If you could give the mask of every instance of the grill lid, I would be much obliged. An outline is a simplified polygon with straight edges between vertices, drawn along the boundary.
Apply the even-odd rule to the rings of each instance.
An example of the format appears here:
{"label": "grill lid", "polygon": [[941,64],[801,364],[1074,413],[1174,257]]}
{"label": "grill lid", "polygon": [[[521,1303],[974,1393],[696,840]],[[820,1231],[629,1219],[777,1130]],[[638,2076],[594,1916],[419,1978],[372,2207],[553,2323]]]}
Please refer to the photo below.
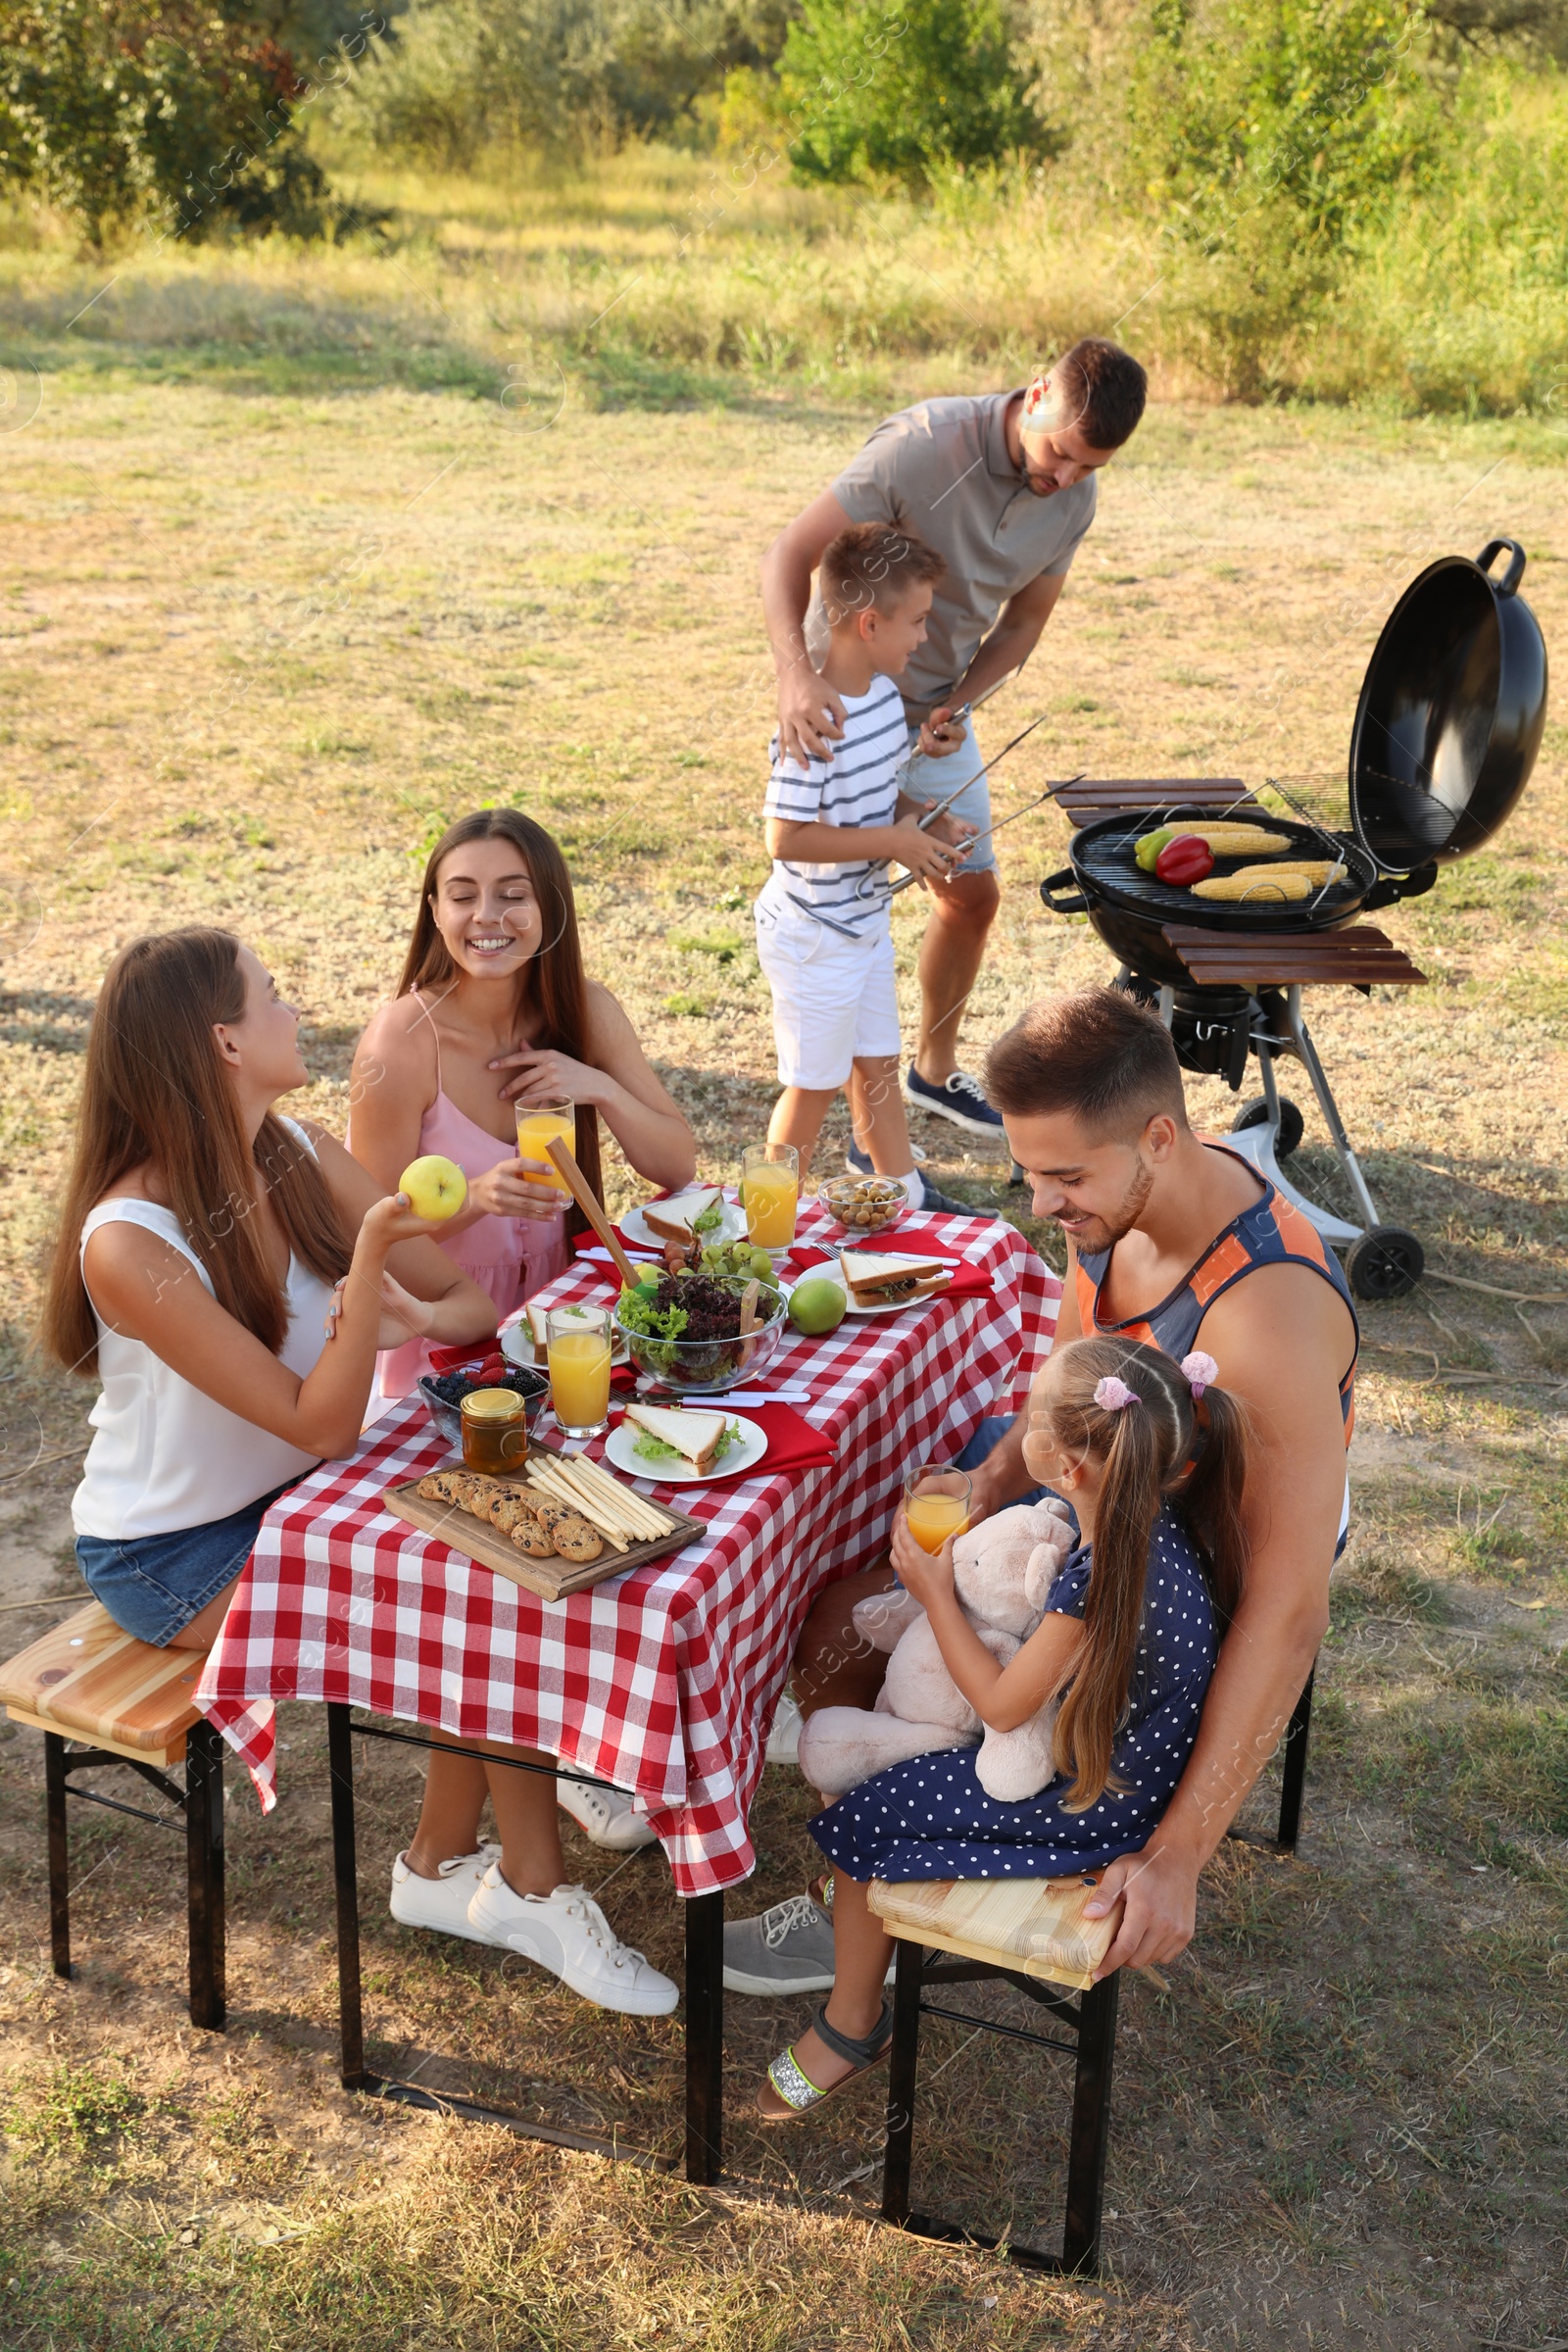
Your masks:
{"label": "grill lid", "polygon": [[[1523,793],[1540,747],[1546,709],[1547,657],[1536,615],[1518,593],[1527,558],[1517,541],[1491,540],[1474,562],[1455,555],[1438,560],[1407,587],[1383,628],[1363,680],[1351,740],[1348,792],[1351,822],[1357,838],[1384,872],[1396,873],[1470,854],[1492,838]],[[1490,578],[1490,566],[1505,549],[1510,559],[1501,580]]]}

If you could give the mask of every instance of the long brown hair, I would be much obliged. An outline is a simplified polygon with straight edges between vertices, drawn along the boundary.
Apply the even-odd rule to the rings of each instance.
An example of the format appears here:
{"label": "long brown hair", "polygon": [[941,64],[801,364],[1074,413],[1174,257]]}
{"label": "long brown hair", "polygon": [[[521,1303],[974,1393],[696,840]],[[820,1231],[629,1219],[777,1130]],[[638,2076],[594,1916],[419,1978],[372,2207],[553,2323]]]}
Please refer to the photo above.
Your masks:
{"label": "long brown hair", "polygon": [[[485,808],[456,821],[432,848],[424,870],[416,921],[398,990],[399,996],[449,982],[457,969],[434,919],[433,906],[441,865],[450,853],[474,841],[505,839],[511,843],[527,865],[542,915],[544,935],[540,948],[519,974],[515,1011],[519,1020],[525,1002],[538,1009],[540,1028],[536,1045],[588,1060],[587,984],[570,875],[558,843],[536,820],[514,808]],[[597,1199],[604,1199],[598,1113],[589,1105],[576,1106],[574,1155]],[[568,1215],[568,1231],[584,1230],[585,1223],[574,1203]]]}
{"label": "long brown hair", "polygon": [[352,1247],[316,1156],[270,1111],[251,1146],[213,1027],[241,1020],[246,999],[237,937],[218,928],[194,927],[133,941],[115,958],[100,992],[88,1037],[74,1158],[54,1250],[39,1333],[45,1350],[69,1371],[96,1374],[99,1331],[80,1268],[80,1234],[86,1215],[130,1171],[146,1162],[155,1169],[169,1204],[210,1278],[219,1304],[276,1353],[287,1335],[286,1296],[268,1259],[257,1219],[258,1177],[294,1255],[327,1282],[347,1272]]}
{"label": "long brown hair", "polygon": [[[1151,1538],[1162,1500],[1170,1497],[1203,1558],[1216,1618],[1228,1626],[1240,1599],[1249,1555],[1241,1509],[1248,1460],[1248,1425],[1244,1405],[1222,1389],[1209,1385],[1196,1406],[1190,1382],[1175,1361],[1153,1346],[1098,1336],[1064,1346],[1046,1408],[1051,1434],[1062,1450],[1087,1455],[1103,1470],[1095,1515],[1093,1561],[1084,1616],[1085,1642],[1057,1714],[1054,1737],[1058,1767],[1076,1775],[1063,1806],[1080,1811],[1097,1802],[1110,1781],[1114,1736],[1125,1715],[1142,1623]],[[1109,1375],[1134,1393],[1138,1404],[1112,1409],[1096,1402],[1095,1390]]]}

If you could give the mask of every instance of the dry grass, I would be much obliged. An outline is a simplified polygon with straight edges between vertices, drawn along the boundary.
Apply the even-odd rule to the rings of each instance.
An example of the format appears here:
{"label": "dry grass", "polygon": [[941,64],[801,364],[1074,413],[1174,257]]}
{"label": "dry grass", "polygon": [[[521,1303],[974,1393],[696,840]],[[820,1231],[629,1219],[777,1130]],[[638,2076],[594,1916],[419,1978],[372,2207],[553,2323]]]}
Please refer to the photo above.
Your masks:
{"label": "dry grass", "polygon": [[[732,2187],[717,2193],[344,2099],[332,2078],[330,1903],[319,1717],[286,1711],[283,1806],[264,1825],[243,1786],[229,1807],[232,2030],[220,2043],[183,2028],[176,1847],[108,1814],[75,1823],[80,1984],[49,1978],[35,1737],[3,1733],[0,1949],[8,2119],[0,2339],[29,2348],[569,2347],[645,2343],[761,2347],[1538,2345],[1560,2320],[1565,1767],[1562,1398],[1568,1317],[1495,1293],[1568,1294],[1564,730],[1554,724],[1529,800],[1494,851],[1387,922],[1433,977],[1408,996],[1321,996],[1313,1024],[1385,1211],[1424,1233],[1436,1267],[1494,1291],[1443,1286],[1368,1317],[1354,1541],[1324,1663],[1302,1860],[1286,1869],[1232,1850],[1206,1879],[1199,1940],[1164,1993],[1127,1986],[1110,2176],[1107,2280],[1065,2288],[888,2237],[871,2226],[880,2091],[864,2089],[783,2140],[745,2124],[747,2087],[799,2010],[731,2002]],[[766,999],[748,939],[767,706],[757,656],[756,556],[865,428],[862,412],[564,413],[544,431],[489,404],[381,382],[328,397],[180,354],[102,348],[91,367],[46,371],[37,419],[5,447],[6,858],[16,882],[4,962],[0,1234],[15,1318],[2,1472],[62,1455],[0,1490],[10,1600],[70,1589],[68,1498],[88,1398],[30,1370],[19,1349],[65,1152],[84,1023],[108,955],[137,930],[200,915],[234,922],[310,1010],[311,1109],[339,1126],[353,1038],[397,966],[422,842],[478,799],[518,797],[569,844],[593,954],[695,1119],[705,1168],[723,1173],[771,1098]],[[1033,672],[995,707],[992,743],[1044,704],[1053,721],[998,779],[1000,802],[1055,772],[1274,774],[1336,809],[1355,684],[1386,604],[1428,553],[1513,530],[1549,638],[1568,616],[1556,444],[1517,426],[1436,429],[1163,407],[1107,480],[1101,520]],[[361,1810],[374,2053],[567,2122],[625,2117],[647,2146],[678,2146],[679,2032],[588,2013],[520,1966],[391,1929],[375,1891],[412,1816],[414,1767],[376,1750]],[[931,2038],[919,2164],[948,2209],[1048,2228],[1060,2182],[1062,2084],[941,2028]],[[1033,885],[1061,858],[1063,827],[1049,813],[1004,835],[1008,898],[973,1015],[977,1046],[1040,990],[1107,971],[1093,934],[1043,914]],[[758,1806],[759,1902],[801,1884],[806,1801],[794,1775],[769,1773]],[[663,1965],[678,1964],[679,1923],[657,1856],[614,1876],[612,1915]],[[942,1183],[1020,1214],[998,1167],[925,1133]],[[1311,1119],[1302,1166],[1328,1198],[1338,1183]],[[904,900],[897,936],[908,984],[919,909]],[[0,1619],[12,1647],[45,1621],[22,1609]]]}

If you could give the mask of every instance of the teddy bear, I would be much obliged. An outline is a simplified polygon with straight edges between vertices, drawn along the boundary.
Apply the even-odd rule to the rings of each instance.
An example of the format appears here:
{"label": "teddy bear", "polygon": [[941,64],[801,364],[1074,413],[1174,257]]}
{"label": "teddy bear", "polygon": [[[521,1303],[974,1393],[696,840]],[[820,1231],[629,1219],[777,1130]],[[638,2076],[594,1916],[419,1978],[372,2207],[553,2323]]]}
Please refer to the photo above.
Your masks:
{"label": "teddy bear", "polygon": [[[807,1719],[800,1736],[798,1762],[809,1783],[832,1798],[896,1763],[929,1752],[979,1743],[976,1770],[982,1788],[997,1801],[1019,1801],[1037,1793],[1055,1776],[1052,1735],[1056,1709],[1054,1700],[1009,1733],[986,1727],[948,1672],[925,1610],[901,1587],[857,1603],[853,1621],[861,1639],[890,1654],[884,1684],[872,1710],[839,1706],[819,1709]],[[1041,1502],[1004,1509],[955,1540],[955,1590],[966,1617],[987,1649],[1004,1667],[1040,1624],[1047,1596],[1076,1540],[1068,1507],[1051,1495]]]}

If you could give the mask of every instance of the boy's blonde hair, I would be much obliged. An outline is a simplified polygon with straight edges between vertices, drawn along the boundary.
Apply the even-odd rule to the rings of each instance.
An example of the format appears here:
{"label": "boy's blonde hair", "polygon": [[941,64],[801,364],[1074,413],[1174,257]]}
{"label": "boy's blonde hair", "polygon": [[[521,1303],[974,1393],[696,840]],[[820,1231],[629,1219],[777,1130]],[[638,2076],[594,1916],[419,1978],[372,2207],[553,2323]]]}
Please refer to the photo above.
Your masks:
{"label": "boy's blonde hair", "polygon": [[870,522],[850,525],[829,543],[820,559],[819,579],[822,603],[830,626],[836,627],[866,610],[890,615],[916,585],[939,581],[947,568],[943,558],[922,540],[899,526]]}

